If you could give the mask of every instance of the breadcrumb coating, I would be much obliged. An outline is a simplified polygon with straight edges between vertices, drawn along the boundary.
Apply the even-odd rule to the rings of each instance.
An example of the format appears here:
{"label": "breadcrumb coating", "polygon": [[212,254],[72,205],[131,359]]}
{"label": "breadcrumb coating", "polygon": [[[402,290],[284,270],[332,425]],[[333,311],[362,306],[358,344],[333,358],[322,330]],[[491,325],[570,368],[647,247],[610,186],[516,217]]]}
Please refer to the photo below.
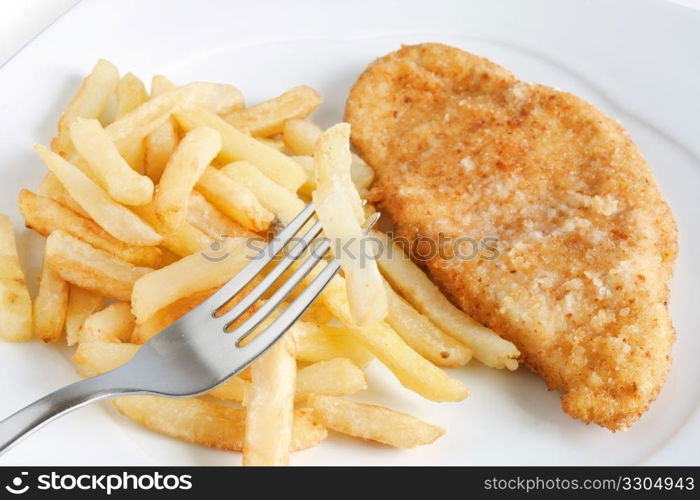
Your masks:
{"label": "breadcrumb coating", "polygon": [[674,331],[667,307],[670,280],[677,251],[676,223],[640,152],[620,124],[577,96],[540,85],[522,82],[505,69],[481,57],[441,44],[406,46],[373,62],[353,85],[346,107],[346,121],[351,122],[353,143],[359,154],[377,171],[375,195],[380,207],[395,221],[398,234],[409,239],[451,237],[498,238],[498,259],[463,259],[453,253],[424,263],[434,280],[459,308],[517,345],[527,366],[546,380],[549,388],[562,391],[563,409],[573,417],[615,430],[624,430],[637,420],[659,393],[668,373]]}

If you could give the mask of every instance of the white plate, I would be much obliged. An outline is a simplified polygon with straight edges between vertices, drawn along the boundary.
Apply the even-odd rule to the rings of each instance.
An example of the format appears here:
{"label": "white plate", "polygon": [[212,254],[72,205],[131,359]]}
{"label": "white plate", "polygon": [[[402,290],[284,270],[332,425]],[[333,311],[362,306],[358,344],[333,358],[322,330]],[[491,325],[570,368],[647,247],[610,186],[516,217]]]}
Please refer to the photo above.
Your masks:
{"label": "white plate", "polygon": [[[445,427],[449,434],[432,446],[402,452],[334,436],[315,449],[293,455],[293,464],[572,464],[699,463],[700,453],[700,386],[698,298],[700,271],[692,256],[700,254],[700,204],[696,202],[700,187],[700,67],[697,63],[697,48],[700,44],[700,14],[666,3],[645,1],[459,1],[380,2],[376,0],[283,2],[168,1],[116,1],[83,2],[56,22],[0,70],[0,173],[0,212],[13,215],[22,249],[41,241],[23,228],[15,203],[21,187],[36,187],[45,170],[30,148],[32,142],[48,143],[61,108],[97,58],[104,57],[148,80],[157,71],[180,83],[195,79],[233,82],[254,102],[298,84],[309,84],[320,90],[327,100],[316,119],[327,125],[340,120],[348,87],[372,59],[408,42],[443,41],[486,56],[509,67],[522,78],[559,87],[583,96],[623,122],[646,155],[679,223],[681,247],[673,289],[671,308],[678,334],[670,377],[659,399],[629,432],[616,434],[575,421],[561,412],[558,394],[546,392],[544,383],[525,369],[512,373],[489,370],[474,364],[453,374],[471,385],[474,395],[460,404],[432,404],[401,388],[376,361],[369,370],[371,390],[358,399],[381,402]],[[1,458],[0,464],[91,465],[124,464],[237,464],[240,456],[191,446],[145,431],[116,415],[106,403],[86,408],[55,422]],[[22,345],[0,344],[0,417],[77,378],[65,354],[34,342]],[[33,276],[39,263],[37,251],[26,263]]]}

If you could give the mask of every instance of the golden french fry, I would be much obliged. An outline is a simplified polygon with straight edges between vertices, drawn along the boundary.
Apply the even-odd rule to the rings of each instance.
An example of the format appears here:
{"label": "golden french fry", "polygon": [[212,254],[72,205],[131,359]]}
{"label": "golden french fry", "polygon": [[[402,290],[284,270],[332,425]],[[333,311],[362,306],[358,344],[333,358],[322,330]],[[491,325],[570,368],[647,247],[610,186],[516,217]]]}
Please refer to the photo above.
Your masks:
{"label": "golden french fry", "polygon": [[136,144],[169,120],[173,112],[180,107],[188,108],[201,106],[207,113],[210,108],[218,112],[227,112],[242,106],[242,97],[239,91],[231,85],[202,82],[196,82],[167,91],[151,99],[112,123],[105,129],[121,154],[126,155]]}
{"label": "golden french fry", "polygon": [[322,102],[322,96],[309,86],[298,86],[274,98],[256,105],[224,115],[224,119],[239,130],[257,136],[266,137],[282,133],[286,120],[305,118],[318,108]]}
{"label": "golden french fry", "polygon": [[96,248],[112,254],[121,259],[136,265],[152,267],[159,263],[161,252],[158,248],[151,246],[131,246],[111,236],[93,221],[78,214],[56,201],[47,197],[36,195],[27,190],[21,190],[19,197],[19,207],[25,219],[25,224],[45,237],[55,230],[60,230],[84,241]]}
{"label": "golden french fry", "polygon": [[331,250],[342,267],[348,287],[348,298],[352,318],[359,327],[379,322],[384,319],[388,312],[386,293],[374,256],[368,254],[372,249],[372,243],[365,235],[361,225],[364,221],[364,214],[361,200],[350,177],[350,157],[349,144],[350,126],[346,124],[339,124],[327,130],[317,142],[314,156],[318,178],[318,187],[312,194],[316,213],[323,226],[325,236],[332,241]]}
{"label": "golden french fry", "polygon": [[[312,394],[319,394],[337,396],[342,396],[355,393],[367,388],[366,378],[363,371],[347,358],[334,358],[327,361],[318,362],[298,370],[296,378],[295,401],[302,401]],[[239,402],[246,400],[246,396],[251,387],[251,383],[237,375],[207,394],[218,399]]]}
{"label": "golden french fry", "polygon": [[256,234],[244,228],[220,211],[205,198],[202,194],[195,190],[191,192],[188,203],[187,218],[187,222],[204,233],[211,238],[218,240],[224,237],[237,237],[256,238]]}
{"label": "golden french fry", "polygon": [[65,281],[83,288],[105,296],[128,301],[131,297],[131,291],[135,281],[140,277],[153,270],[145,267],[138,267],[121,260],[106,252],[97,249],[59,230],[55,230],[47,237],[45,263]]}
{"label": "golden french fry", "polygon": [[37,193],[42,196],[47,197],[57,202],[84,217],[90,220],[90,217],[77,202],[73,199],[53,173],[48,172],[37,188]]}
{"label": "golden french fry", "polygon": [[69,129],[73,122],[78,118],[98,118],[102,111],[107,105],[119,82],[119,73],[116,66],[100,58],[90,74],[83,81],[77,93],[72,99],[62,114],[58,124],[58,134],[52,143],[53,150],[60,155],[65,156],[73,152]]}
{"label": "golden french fry", "polygon": [[[145,152],[144,169],[146,174],[151,178],[153,182],[158,182],[168,161],[178,144],[180,139],[180,131],[176,121],[172,116],[162,124],[162,125],[146,136],[145,141]],[[176,89],[175,85],[162,75],[157,75],[153,77],[151,84],[151,98],[157,97],[168,91]]]}
{"label": "golden french fry", "polygon": [[79,343],[77,348],[71,359],[76,366],[78,373],[84,377],[91,377],[114,369],[128,362],[136,353],[141,346],[127,343],[116,343],[97,340]]}
{"label": "golden french fry", "polygon": [[373,355],[355,339],[354,335],[346,329],[325,325],[321,326],[303,321],[297,321],[290,330],[295,340],[297,360],[304,362],[313,363],[339,358],[348,358],[357,366],[364,367],[373,359]]}
{"label": "golden french fry", "polygon": [[314,301],[309,307],[306,312],[302,315],[301,320],[306,322],[315,323],[319,325],[324,325],[334,319],[333,314],[319,301]]}
{"label": "golden french fry", "polygon": [[182,257],[169,249],[164,247],[160,247],[161,254],[161,258],[159,263],[153,267],[159,268],[163,267],[172,263],[180,259]]}
{"label": "golden french fry", "polygon": [[[116,104],[115,115],[115,119],[119,119],[140,106],[148,100],[148,94],[142,81],[131,73],[126,73],[120,80],[115,90]],[[128,150],[123,152],[124,160],[138,173],[144,173],[145,151],[145,139],[134,142]]]}
{"label": "golden french fry", "polygon": [[125,302],[117,302],[110,305],[103,309],[92,314],[85,319],[79,331],[78,340],[81,344],[84,343],[97,341],[113,343],[126,342],[131,340],[135,325],[135,319],[131,311],[130,304]]}
{"label": "golden french fry", "polygon": [[346,123],[340,123],[330,128],[323,133],[316,143],[313,156],[315,166],[317,191],[330,189],[333,184],[344,192],[348,204],[355,216],[358,224],[362,224],[365,219],[362,201],[352,181],[351,173],[350,132],[350,125]]}
{"label": "golden french fry", "polygon": [[352,394],[363,390],[367,388],[365,373],[347,358],[335,358],[330,360],[314,363],[299,370],[296,379],[296,400],[304,400],[312,394],[317,394],[333,396],[342,396]]}
{"label": "golden french fry", "polygon": [[128,155],[133,148],[147,136],[169,120],[174,110],[182,100],[178,89],[174,89],[149,100],[140,106],[108,125],[105,130],[122,155]]}
{"label": "golden french fry", "polygon": [[144,276],[136,281],[131,298],[133,312],[140,324],[162,308],[178,300],[202,291],[223,285],[248,262],[260,250],[249,243],[247,238],[228,238],[221,243],[219,250],[216,254],[204,252],[190,255]]}
{"label": "golden french fry", "polygon": [[410,415],[379,406],[357,403],[335,397],[322,395],[311,395],[306,403],[315,410],[324,426],[335,431],[359,438],[376,442],[399,448],[409,448],[432,443],[444,434],[444,430],[436,426],[428,424]]}
{"label": "golden french fry", "polygon": [[23,273],[17,253],[13,224],[8,216],[0,214],[0,339],[16,342],[29,340],[32,336],[32,303],[26,285]]}
{"label": "golden french fry", "polygon": [[[294,119],[285,122],[283,134],[283,141],[289,150],[296,155],[294,159],[303,166],[308,176],[307,183],[304,188],[310,192],[315,187],[315,174],[311,157],[314,153],[314,146],[323,133],[323,129],[314,123],[306,120]],[[374,170],[370,167],[357,155],[353,153],[351,157],[351,175],[353,182],[360,193],[365,193],[374,181]]]}
{"label": "golden french fry", "polygon": [[[346,287],[342,277],[336,276],[322,292],[320,299],[359,341],[386,366],[393,372],[401,384],[428,399],[436,401],[460,401],[469,395],[469,390],[461,381],[451,378],[443,371],[418,354],[386,323],[382,321],[363,327],[356,326],[349,309]],[[321,269],[317,267],[306,280],[310,279]]]}
{"label": "golden french fry", "polygon": [[246,427],[243,451],[243,465],[257,466],[288,465],[292,442],[292,435],[296,368],[294,340],[291,335],[285,335],[252,364],[252,374],[253,380],[244,403],[246,407]]}
{"label": "golden french fry", "polygon": [[186,220],[187,206],[190,194],[200,176],[208,165],[216,156],[221,147],[220,135],[213,129],[205,127],[201,127],[192,130],[184,137],[170,158],[160,180],[154,201],[155,214],[160,223],[160,227],[167,235],[180,229]]}
{"label": "golden french fry", "polygon": [[278,151],[261,143],[252,137],[238,130],[212,112],[200,107],[176,111],[175,116],[179,123],[186,131],[201,126],[207,126],[215,129],[221,134],[222,142],[222,148],[218,158],[223,162],[230,162],[238,160],[247,161],[260,169],[263,173],[291,191],[296,191],[307,179],[302,167],[289,157]]}
{"label": "golden french fry", "polygon": [[475,321],[452,304],[448,300],[421,270],[404,254],[403,250],[389,239],[387,235],[376,231],[371,234],[382,242],[383,250],[377,259],[380,269],[391,285],[419,311],[426,316],[443,331],[471,348],[475,357],[487,366],[512,370],[518,367],[519,352],[513,343],[499,337],[496,333]]}
{"label": "golden french fry", "polygon": [[306,206],[295,194],[284,188],[268,177],[254,166],[247,162],[241,161],[232,163],[222,168],[221,172],[228,176],[239,185],[243,186],[251,191],[264,208],[275,214],[284,224],[289,223]]}
{"label": "golden french fry", "polygon": [[41,274],[38,293],[33,305],[34,321],[34,335],[46,343],[54,343],[61,337],[66,316],[69,290],[69,286],[45,261]]}
{"label": "golden french fry", "polygon": [[123,118],[127,114],[140,106],[148,100],[148,94],[142,81],[132,73],[128,72],[120,79],[115,89],[116,104],[115,115],[115,119]]}
{"label": "golden french fry", "polygon": [[275,137],[256,137],[256,139],[263,144],[276,150],[281,152],[285,152],[286,147],[282,139]]}
{"label": "golden french fry", "polygon": [[176,301],[160,309],[145,320],[136,324],[131,337],[131,342],[137,344],[143,344],[149,341],[153,337],[172,323],[189,312],[214,293],[217,289],[214,288],[202,291]]}
{"label": "golden french fry", "polygon": [[256,197],[250,190],[236,182],[218,170],[212,167],[207,167],[196,184],[196,189],[210,202],[223,213],[245,228],[254,231],[264,231],[268,229],[274,218],[273,214],[262,206]]}
{"label": "golden french fry", "polygon": [[233,377],[223,384],[210,391],[207,395],[223,400],[241,402],[245,400],[247,392],[250,390],[251,384],[250,382],[236,376]]}
{"label": "golden french fry", "polygon": [[[144,426],[162,434],[188,442],[213,448],[230,451],[239,451],[243,450],[246,419],[246,410],[199,399],[169,399],[150,396],[128,396],[114,399],[114,403],[119,412]],[[327,435],[325,428],[317,423],[314,412],[308,409],[299,409],[294,411],[293,427],[291,447],[294,452],[317,446]]]}
{"label": "golden french fry", "polygon": [[126,208],[113,201],[107,193],[76,167],[59,156],[36,144],[35,149],[70,194],[103,229],[116,238],[126,243],[136,245],[156,245],[163,239],[153,228],[146,224],[133,213]]}
{"label": "golden french fry", "polygon": [[[162,245],[169,250],[182,257],[201,251],[210,247],[215,241],[204,233],[190,224],[185,222],[178,230],[172,233],[163,235],[163,240]],[[136,207],[131,207],[132,211],[149,224],[151,227],[158,228],[160,223],[157,219],[155,213],[154,204],[149,204]]]}
{"label": "golden french fry", "polygon": [[417,311],[393,290],[390,285],[386,284],[386,288],[389,308],[386,321],[403,339],[411,347],[422,356],[438,366],[445,367],[454,367],[466,365],[470,361],[472,353],[470,348],[443,332],[432,323],[428,318]]}
{"label": "golden french fry", "polygon": [[99,294],[86,290],[71,284],[68,299],[65,322],[66,342],[68,346],[74,345],[78,340],[79,331],[87,318],[100,309],[103,303],[103,297]]}
{"label": "golden french fry", "polygon": [[290,119],[284,123],[282,134],[283,140],[288,149],[297,155],[313,156],[315,145],[323,133],[323,129],[314,123],[303,119]]}
{"label": "golden french fry", "polygon": [[237,110],[244,108],[245,104],[243,94],[234,86],[229,84],[208,82],[194,82],[177,88],[180,94],[180,108],[202,107],[218,115],[228,114]]}
{"label": "golden french fry", "polygon": [[136,172],[119,153],[116,147],[97,120],[77,119],[70,128],[71,138],[77,151],[87,163],[99,185],[107,191],[111,198],[120,203],[128,205],[142,205],[150,202],[153,196],[154,186],[151,179]]}

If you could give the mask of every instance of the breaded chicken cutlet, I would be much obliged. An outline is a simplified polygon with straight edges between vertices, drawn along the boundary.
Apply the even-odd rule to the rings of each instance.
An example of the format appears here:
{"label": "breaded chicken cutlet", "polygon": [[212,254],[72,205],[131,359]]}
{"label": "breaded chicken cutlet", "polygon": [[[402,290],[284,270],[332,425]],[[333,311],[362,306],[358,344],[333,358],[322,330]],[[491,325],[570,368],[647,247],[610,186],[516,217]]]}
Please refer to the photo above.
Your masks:
{"label": "breaded chicken cutlet", "polygon": [[563,409],[573,417],[615,430],[625,430],[641,416],[658,394],[668,374],[674,331],[667,307],[670,280],[677,251],[677,227],[668,206],[658,190],[647,163],[620,124],[580,98],[545,86],[520,82],[509,71],[481,57],[439,43],[404,47],[372,63],[353,85],[346,107],[346,121],[351,122],[353,143],[358,153],[377,171],[376,196],[379,207],[395,221],[397,234],[413,239],[497,238],[498,258],[466,258],[463,253],[431,258],[425,264],[432,278],[458,307],[518,346],[524,362],[554,389],[562,390]]}

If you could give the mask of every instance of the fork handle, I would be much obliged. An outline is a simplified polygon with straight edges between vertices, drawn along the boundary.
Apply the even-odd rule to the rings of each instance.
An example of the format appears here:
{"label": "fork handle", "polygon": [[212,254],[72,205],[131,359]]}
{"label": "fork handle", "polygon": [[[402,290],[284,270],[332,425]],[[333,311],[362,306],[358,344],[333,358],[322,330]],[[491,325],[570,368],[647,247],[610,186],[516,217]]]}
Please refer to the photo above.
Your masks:
{"label": "fork handle", "polygon": [[109,372],[95,377],[79,381],[58,390],[34,402],[0,422],[0,456],[22,439],[51,421],[73,410],[95,401],[131,391],[116,388],[113,372]]}

